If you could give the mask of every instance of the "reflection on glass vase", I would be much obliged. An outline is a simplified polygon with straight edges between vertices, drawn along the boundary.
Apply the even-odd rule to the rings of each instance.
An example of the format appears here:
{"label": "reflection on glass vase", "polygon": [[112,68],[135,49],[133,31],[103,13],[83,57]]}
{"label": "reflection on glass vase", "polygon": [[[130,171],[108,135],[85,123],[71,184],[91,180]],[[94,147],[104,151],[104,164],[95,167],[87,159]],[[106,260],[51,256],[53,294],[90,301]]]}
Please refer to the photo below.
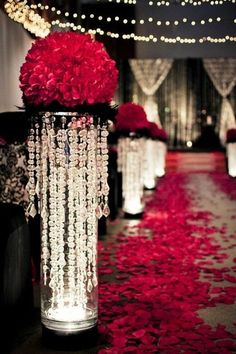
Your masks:
{"label": "reflection on glass vase", "polygon": [[123,206],[122,208],[126,216],[137,216],[143,212],[144,206],[142,202],[143,192],[143,176],[144,158],[145,138],[137,138],[135,133],[130,133],[130,137],[123,137],[119,139],[118,144],[118,172],[122,172],[122,184]]}
{"label": "reflection on glass vase", "polygon": [[47,329],[59,332],[74,333],[86,330],[95,326],[97,322],[98,309],[97,248],[97,218],[109,215],[108,198],[109,188],[107,182],[108,167],[107,130],[107,125],[87,114],[81,116],[77,113],[60,112],[54,113],[46,112],[33,117],[28,141],[29,155],[29,191],[31,203],[29,213],[34,215],[34,208],[35,195],[38,202],[39,212],[41,216],[41,315],[42,323]]}

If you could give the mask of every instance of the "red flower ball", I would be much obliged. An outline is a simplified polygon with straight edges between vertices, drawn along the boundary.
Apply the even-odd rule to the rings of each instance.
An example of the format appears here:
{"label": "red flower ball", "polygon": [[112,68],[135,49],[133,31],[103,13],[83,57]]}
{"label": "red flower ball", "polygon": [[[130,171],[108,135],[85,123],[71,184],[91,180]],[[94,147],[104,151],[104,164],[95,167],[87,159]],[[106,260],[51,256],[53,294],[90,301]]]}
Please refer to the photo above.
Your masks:
{"label": "red flower ball", "polygon": [[231,143],[236,142],[236,128],[230,128],[232,129],[228,129],[227,132],[226,137],[226,141],[227,143]]}
{"label": "red flower ball", "polygon": [[73,32],[54,32],[42,39],[37,39],[27,54],[25,63],[22,65],[20,73],[20,87],[23,92],[23,97],[25,104],[36,106],[40,105],[47,106],[55,102],[66,107],[72,108],[82,104],[110,103],[117,85],[118,73],[114,62],[109,56],[105,50],[103,44],[92,39],[90,35],[81,34]]}
{"label": "red flower ball", "polygon": [[159,128],[158,126],[158,134],[156,138],[161,141],[166,142],[168,138],[166,131],[162,128]]}
{"label": "red flower ball", "polygon": [[149,122],[149,126],[150,136],[151,138],[159,140],[165,142],[167,141],[167,135],[166,131],[162,128],[160,128],[157,124],[153,122]]}
{"label": "red flower ball", "polygon": [[120,131],[136,132],[143,129],[148,129],[149,127],[149,122],[148,122],[146,114],[142,106],[141,106],[137,104],[128,102],[121,105],[120,106],[118,110],[118,113],[116,117],[116,128],[119,132]]}
{"label": "red flower ball", "polygon": [[157,124],[153,122],[149,122],[149,126],[150,136],[151,138],[155,139],[157,138],[159,133],[159,129]]}

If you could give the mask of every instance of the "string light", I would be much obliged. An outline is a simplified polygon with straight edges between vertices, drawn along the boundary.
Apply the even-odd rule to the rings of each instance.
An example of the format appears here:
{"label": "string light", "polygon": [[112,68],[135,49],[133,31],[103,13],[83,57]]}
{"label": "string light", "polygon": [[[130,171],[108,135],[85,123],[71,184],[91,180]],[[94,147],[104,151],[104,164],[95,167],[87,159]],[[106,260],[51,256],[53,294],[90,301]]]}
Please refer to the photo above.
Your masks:
{"label": "string light", "polygon": [[195,6],[200,6],[205,4],[209,5],[214,6],[224,5],[226,3],[230,3],[234,4],[235,2],[235,0],[182,0],[180,4],[182,6],[190,5]]}
{"label": "string light", "polygon": [[[148,35],[138,35],[133,32],[132,33],[120,34],[115,32],[109,31],[106,32],[98,27],[99,28],[87,28],[77,25],[73,22],[62,22],[58,19],[51,22],[52,23],[47,22],[40,16],[33,11],[38,7],[42,10],[45,9],[58,13],[58,10],[54,7],[51,8],[47,5],[45,6],[40,3],[38,4],[27,5],[27,0],[21,1],[8,0],[5,6],[6,11],[10,18],[23,24],[26,29],[35,34],[42,37],[46,36],[50,31],[51,26],[57,26],[64,29],[69,28],[74,31],[87,32],[93,35],[98,34],[102,36],[107,36],[116,39],[121,38],[125,40],[130,40],[155,43],[159,41],[172,44],[176,43],[185,44],[204,43],[206,42],[215,43],[236,42],[236,37],[228,35],[224,37],[216,38],[209,36],[205,36],[200,38],[172,37],[160,36],[159,38],[152,34]],[[220,22],[222,18],[218,17],[216,18],[210,18],[203,20],[198,20],[191,21],[186,18],[179,20],[167,21],[163,22],[160,20],[156,21],[156,25],[159,26],[163,25],[167,26],[171,25],[178,26],[179,24],[188,23],[194,26],[198,23],[202,25],[207,23]],[[108,22],[112,22],[113,18],[111,17],[104,17],[100,15],[95,17],[100,21],[106,20]],[[133,24],[137,23],[144,24],[146,20],[142,19],[138,20],[133,19],[129,21]],[[127,19],[121,19],[116,15],[113,20],[118,21],[122,21],[123,25],[129,22]],[[95,18],[94,14],[86,15],[82,13],[81,18],[86,20],[86,17]],[[153,18],[150,16],[146,22],[153,22]],[[75,12],[72,17],[76,18],[78,16]],[[64,16],[68,17],[70,13],[66,12]],[[234,19],[232,23],[236,24],[236,19]],[[31,21],[25,21],[26,18]]]}
{"label": "string light", "polygon": [[[172,21],[168,20],[162,21],[157,19],[155,23],[154,20],[151,16],[147,19],[132,19],[128,20],[126,19],[122,19],[118,16],[110,17],[112,16],[106,17],[106,18],[100,15],[95,16],[94,14],[82,14],[80,19],[93,18],[91,19],[96,19],[100,21],[113,22],[113,21],[118,22],[120,22],[124,24],[130,24],[128,23],[134,24],[138,23],[142,25],[143,25],[149,22],[149,23],[153,23],[153,22],[158,26],[165,26],[176,25],[174,26],[182,25],[187,23],[191,23],[193,25],[211,23],[218,22],[222,21],[220,17],[214,18],[208,18],[196,20],[192,20],[185,18],[173,20]],[[33,6],[37,6],[43,11],[46,7],[40,3],[37,5],[30,5]],[[77,14],[73,14],[73,17],[77,17]],[[54,6],[54,11],[56,10]]]}
{"label": "string light", "polygon": [[[188,5],[193,6],[201,6],[207,4],[205,5],[216,6],[220,6],[229,3],[235,4],[236,0],[182,0],[181,2],[171,1],[165,1],[161,0],[163,1],[150,1],[146,2],[146,5],[151,6],[157,6],[157,7],[174,5],[175,6],[184,6]],[[134,0],[122,0],[124,1],[118,0],[107,0],[110,2],[117,3],[117,4],[121,3],[125,4],[134,5],[138,3],[138,1]],[[97,0],[98,3],[101,0]]]}
{"label": "string light", "polygon": [[205,42],[216,43],[236,42],[236,36],[232,36],[226,35],[226,36],[218,38],[209,36],[205,37],[206,36],[199,38],[183,38],[179,36],[175,37],[169,37],[161,36],[160,39],[162,42],[167,43],[171,43],[171,44],[175,43],[188,44],[201,43],[201,44]]}
{"label": "string light", "polygon": [[6,12],[10,18],[16,22],[21,23],[24,27],[25,29],[34,34],[38,37],[45,37],[50,31],[51,25],[50,23],[46,21],[38,14],[34,12],[34,8],[33,8],[28,5],[26,0],[22,1],[19,1],[9,0],[5,3],[4,7]]}

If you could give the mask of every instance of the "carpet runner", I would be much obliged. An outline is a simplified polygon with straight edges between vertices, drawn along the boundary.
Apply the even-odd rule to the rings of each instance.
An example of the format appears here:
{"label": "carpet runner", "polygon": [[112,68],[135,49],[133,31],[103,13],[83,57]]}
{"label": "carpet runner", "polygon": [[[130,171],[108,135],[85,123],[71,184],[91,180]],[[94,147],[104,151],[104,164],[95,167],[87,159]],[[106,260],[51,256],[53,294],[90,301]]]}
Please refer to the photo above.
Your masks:
{"label": "carpet runner", "polygon": [[167,172],[172,172],[176,171],[181,172],[212,172],[216,171],[221,172],[226,172],[225,154],[222,152],[214,152],[206,153],[202,152],[196,153],[189,152],[185,153],[177,152],[169,152],[167,156]]}

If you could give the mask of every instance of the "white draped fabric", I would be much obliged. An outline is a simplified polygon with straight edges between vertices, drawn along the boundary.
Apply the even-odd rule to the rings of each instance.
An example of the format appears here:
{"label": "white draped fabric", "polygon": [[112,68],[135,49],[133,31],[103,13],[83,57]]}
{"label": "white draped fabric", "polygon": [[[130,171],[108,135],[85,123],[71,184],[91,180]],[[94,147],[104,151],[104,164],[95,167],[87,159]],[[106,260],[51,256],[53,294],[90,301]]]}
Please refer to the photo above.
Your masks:
{"label": "white draped fabric", "polygon": [[221,142],[224,146],[226,137],[226,132],[228,129],[236,127],[235,115],[232,107],[227,97],[230,93],[234,87],[236,83],[236,58],[209,58],[203,60],[205,70],[206,70],[215,87],[223,99],[221,108],[220,121],[219,134]]}
{"label": "white draped fabric", "polygon": [[19,76],[20,68],[33,41],[21,25],[14,22],[0,9],[0,78],[0,112],[11,111],[16,111],[18,106],[22,106],[23,104],[21,98],[22,94],[19,87]]}
{"label": "white draped fabric", "polygon": [[147,96],[144,104],[144,108],[147,114],[148,120],[155,122],[160,126],[160,121],[158,111],[158,106],[154,95],[166,77],[173,64],[173,59],[159,59],[151,60],[153,59],[146,59],[142,60],[138,59],[133,59],[129,60],[129,63],[135,78],[142,90],[145,95]]}

